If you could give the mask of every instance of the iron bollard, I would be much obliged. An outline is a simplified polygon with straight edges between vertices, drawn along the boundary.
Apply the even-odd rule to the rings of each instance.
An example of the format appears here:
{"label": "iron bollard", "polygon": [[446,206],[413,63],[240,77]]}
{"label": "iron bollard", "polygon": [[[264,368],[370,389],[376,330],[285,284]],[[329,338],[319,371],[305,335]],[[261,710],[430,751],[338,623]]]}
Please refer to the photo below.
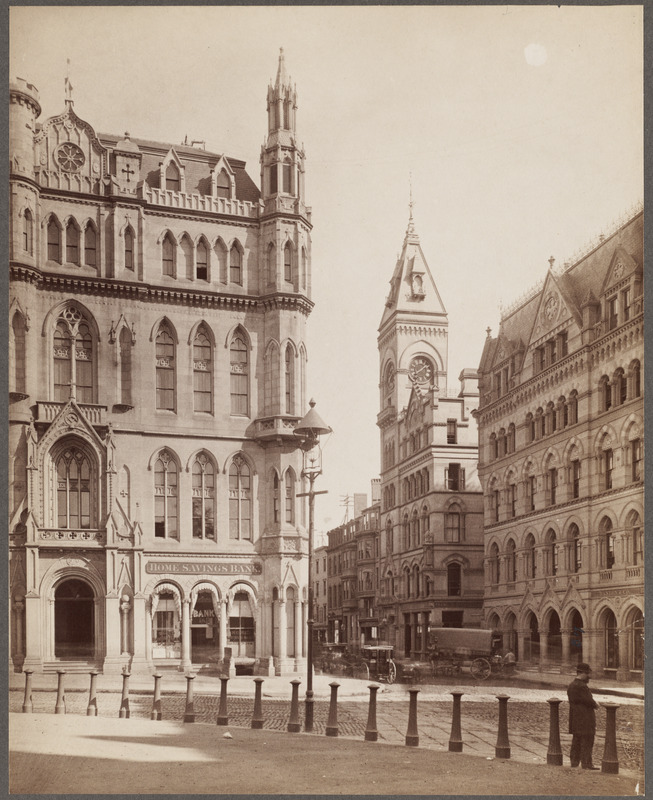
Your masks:
{"label": "iron bollard", "polygon": [[335,681],[329,684],[331,688],[331,694],[328,720],[325,732],[327,736],[338,736],[337,703],[337,691],[340,684]]}
{"label": "iron bollard", "polygon": [[22,707],[22,713],[32,713],[33,708],[32,701],[32,675],[34,671],[27,669],[24,670],[25,676],[25,688],[24,699]]}
{"label": "iron bollard", "polygon": [[563,763],[563,756],[561,747],[559,723],[559,707],[562,701],[557,698],[551,698],[547,701],[550,706],[550,721],[549,742],[547,754],[547,764],[561,766]]}
{"label": "iron bollard", "polygon": [[227,698],[227,684],[229,679],[228,676],[220,676],[221,684],[221,689],[218,714],[217,719],[217,725],[222,726],[228,725]]}
{"label": "iron bollard", "polygon": [[66,670],[57,670],[58,679],[57,695],[55,709],[55,714],[65,714],[66,710],[64,688],[64,677],[66,673]]}
{"label": "iron bollard", "polygon": [[496,697],[499,701],[499,718],[498,735],[495,750],[495,756],[498,758],[510,758],[511,753],[509,744],[507,714],[507,704],[510,697],[506,695],[500,695]]}
{"label": "iron bollard", "polygon": [[264,679],[260,677],[254,678],[255,686],[255,698],[253,716],[251,723],[251,728],[256,729],[262,729],[264,721],[262,714],[262,702],[261,698],[262,686]]}
{"label": "iron bollard", "polygon": [[151,714],[151,720],[158,721],[162,720],[162,709],[160,693],[160,686],[161,674],[157,673],[153,674],[154,680],[154,689],[153,702]]}
{"label": "iron bollard", "polygon": [[186,705],[183,720],[184,723],[194,723],[195,719],[193,695],[193,681],[196,675],[192,674],[187,674],[186,677],[187,682]]}
{"label": "iron bollard", "polygon": [[96,689],[96,683],[98,674],[97,670],[92,670],[90,673],[90,678],[89,701],[87,706],[86,715],[89,716],[97,716],[98,712],[97,708]]}
{"label": "iron bollard", "polygon": [[616,737],[616,711],[620,707],[617,703],[608,702],[602,704],[606,710],[606,721],[605,744],[601,767],[602,773],[618,774],[619,770]]}
{"label": "iron bollard", "polygon": [[119,718],[130,718],[129,695],[129,680],[130,674],[126,667],[122,672],[123,679],[121,703],[119,714]]}
{"label": "iron bollard", "polygon": [[291,680],[292,690],[290,718],[287,727],[288,732],[300,732],[301,726],[299,715],[299,709],[298,692],[301,681],[300,679],[295,679]]}
{"label": "iron bollard", "polygon": [[419,742],[419,738],[417,724],[417,694],[421,691],[417,688],[411,688],[408,690],[410,695],[409,708],[409,716],[407,732],[405,739],[405,744],[408,746],[418,746]]}
{"label": "iron bollard", "polygon": [[364,740],[376,742],[378,739],[378,733],[376,719],[376,694],[380,686],[371,683],[368,687],[370,691],[370,695],[368,717]]}
{"label": "iron bollard", "polygon": [[461,733],[461,698],[464,693],[461,691],[451,691],[453,698],[453,706],[452,725],[448,748],[450,752],[462,752],[463,748],[463,743]]}

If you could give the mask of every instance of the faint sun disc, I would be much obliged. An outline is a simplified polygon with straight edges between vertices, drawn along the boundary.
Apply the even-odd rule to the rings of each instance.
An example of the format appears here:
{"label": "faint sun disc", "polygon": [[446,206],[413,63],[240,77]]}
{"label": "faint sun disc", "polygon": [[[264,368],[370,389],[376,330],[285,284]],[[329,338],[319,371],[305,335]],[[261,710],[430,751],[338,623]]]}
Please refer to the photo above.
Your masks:
{"label": "faint sun disc", "polygon": [[542,66],[546,61],[548,56],[546,48],[543,45],[535,43],[531,43],[525,47],[524,52],[525,58],[527,63],[532,66]]}

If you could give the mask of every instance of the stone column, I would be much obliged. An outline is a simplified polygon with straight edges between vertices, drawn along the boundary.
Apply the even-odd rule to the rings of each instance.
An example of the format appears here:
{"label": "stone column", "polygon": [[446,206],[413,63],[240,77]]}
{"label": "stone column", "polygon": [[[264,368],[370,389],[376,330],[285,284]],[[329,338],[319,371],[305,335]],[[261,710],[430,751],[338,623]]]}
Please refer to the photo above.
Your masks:
{"label": "stone column", "polygon": [[[41,630],[40,606],[41,600],[37,595],[31,596],[28,594],[25,598],[25,657],[23,665],[24,669],[28,667],[31,669],[40,670],[42,666],[41,643],[42,636],[45,636],[45,627]],[[54,630],[52,627],[50,634],[52,641],[54,636]]]}
{"label": "stone column", "polygon": [[[13,607],[15,624],[14,628],[15,640],[13,641],[14,647],[13,657],[15,658],[18,666],[22,666],[24,654],[23,637],[23,617],[25,606],[24,597],[19,596],[14,599]],[[10,645],[10,658],[12,654]]]}
{"label": "stone column", "polygon": [[180,671],[185,672],[191,668],[191,656],[190,652],[191,646],[190,617],[190,599],[186,598],[182,600],[181,639],[182,637],[182,657],[180,667]]}
{"label": "stone column", "polygon": [[219,611],[220,615],[219,624],[219,638],[218,647],[221,658],[224,658],[224,649],[227,645],[227,604],[225,599],[220,600],[220,607]]}
{"label": "stone column", "polygon": [[131,653],[129,623],[129,613],[131,606],[130,597],[126,594],[122,596],[120,605],[121,625],[121,655],[127,655]]}
{"label": "stone column", "polygon": [[133,653],[132,664],[132,671],[144,671],[147,667],[148,661],[151,651],[151,618],[146,609],[146,596],[138,594],[133,597],[133,605],[132,622],[133,626],[132,635],[132,649]]}
{"label": "stone column", "polygon": [[562,657],[562,667],[566,666],[570,664],[570,637],[571,631],[568,629],[561,629]]}
{"label": "stone column", "polygon": [[[122,669],[123,663],[120,653],[120,600],[116,593],[104,598],[105,632],[105,655],[103,671],[113,673],[120,673]],[[100,631],[96,631],[96,637]]]}
{"label": "stone column", "polygon": [[286,606],[286,602],[280,598],[278,602],[279,632],[279,649],[278,656],[280,660],[287,658],[287,629]]}
{"label": "stone column", "polygon": [[294,645],[295,659],[297,660],[301,658],[302,650],[302,622],[301,603],[299,600],[295,600],[294,605]]}

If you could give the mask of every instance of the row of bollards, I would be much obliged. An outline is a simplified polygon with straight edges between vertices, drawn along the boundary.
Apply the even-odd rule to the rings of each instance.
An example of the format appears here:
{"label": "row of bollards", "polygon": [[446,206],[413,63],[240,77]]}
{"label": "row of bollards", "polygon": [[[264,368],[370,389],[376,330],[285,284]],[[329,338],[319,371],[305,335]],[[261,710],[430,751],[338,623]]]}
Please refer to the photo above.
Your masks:
{"label": "row of bollards", "polygon": [[[603,703],[606,710],[606,728],[604,754],[602,761],[602,772],[616,774],[619,770],[616,736],[616,712],[619,707],[617,703]],[[549,740],[547,754],[547,764],[557,766],[564,764],[560,738],[559,707],[563,700],[551,697],[548,701],[550,710]],[[499,706],[498,733],[495,748],[495,757],[509,760],[511,753],[508,732],[508,695],[498,695]],[[458,690],[450,692],[453,697],[452,727],[448,746],[449,752],[463,752],[463,743],[461,729],[461,699],[464,693]],[[405,741],[406,746],[419,746],[417,719],[417,697],[420,688],[410,687],[409,691],[409,708],[408,723]],[[364,741],[376,742],[378,738],[376,718],[376,696],[380,685],[370,684],[368,688],[370,692],[368,717],[364,735]],[[337,701],[337,692],[340,684],[332,681],[328,717],[325,734],[332,737],[339,735]],[[299,711],[299,679],[290,680],[292,689],[290,719],[287,726],[288,732],[300,732],[301,726]],[[251,728],[262,729],[264,725],[262,702],[263,677],[256,677],[254,705]],[[195,675],[187,674],[186,702],[183,720],[186,724],[195,722],[193,683]],[[227,692],[228,676],[221,679],[221,688],[217,721],[218,726],[228,726]],[[151,720],[162,720],[162,714],[160,682],[162,675],[155,672]],[[125,669],[122,673],[123,682],[119,718],[130,718],[129,691],[129,671]],[[57,694],[54,714],[66,714],[64,678],[67,671],[58,669]],[[89,699],[86,712],[87,716],[97,716],[97,669],[90,673]],[[32,713],[32,670],[25,669],[25,690],[22,713]]]}

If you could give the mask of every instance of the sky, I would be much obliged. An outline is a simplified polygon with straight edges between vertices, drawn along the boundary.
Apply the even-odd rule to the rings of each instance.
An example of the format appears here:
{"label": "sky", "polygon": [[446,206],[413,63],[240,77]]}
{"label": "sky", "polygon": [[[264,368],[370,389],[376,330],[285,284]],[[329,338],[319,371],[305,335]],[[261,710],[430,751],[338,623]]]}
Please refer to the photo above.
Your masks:
{"label": "sky", "polygon": [[329,492],[316,498],[316,544],[345,518],[344,496],[371,492],[370,481],[379,475],[379,368],[377,333],[391,277],[407,228],[411,187],[415,228],[449,317],[449,385],[455,387],[462,368],[477,368],[488,326],[497,333],[501,312],[546,275],[551,255],[560,266],[600,233],[608,234],[643,196],[643,61],[642,6],[344,6],[340,7],[98,6],[11,7],[9,77],[23,77],[39,89],[43,119],[64,110],[64,80],[68,70],[77,114],[97,131],[175,143],[204,139],[207,149],[245,160],[251,177],[259,184],[259,154],[266,132],[266,90],[276,74],[280,46],[298,94],[297,132],[306,152],[306,194],[313,211],[312,260],[314,308],[308,323],[308,395],[333,432],[323,450],[324,471],[315,488]]}

